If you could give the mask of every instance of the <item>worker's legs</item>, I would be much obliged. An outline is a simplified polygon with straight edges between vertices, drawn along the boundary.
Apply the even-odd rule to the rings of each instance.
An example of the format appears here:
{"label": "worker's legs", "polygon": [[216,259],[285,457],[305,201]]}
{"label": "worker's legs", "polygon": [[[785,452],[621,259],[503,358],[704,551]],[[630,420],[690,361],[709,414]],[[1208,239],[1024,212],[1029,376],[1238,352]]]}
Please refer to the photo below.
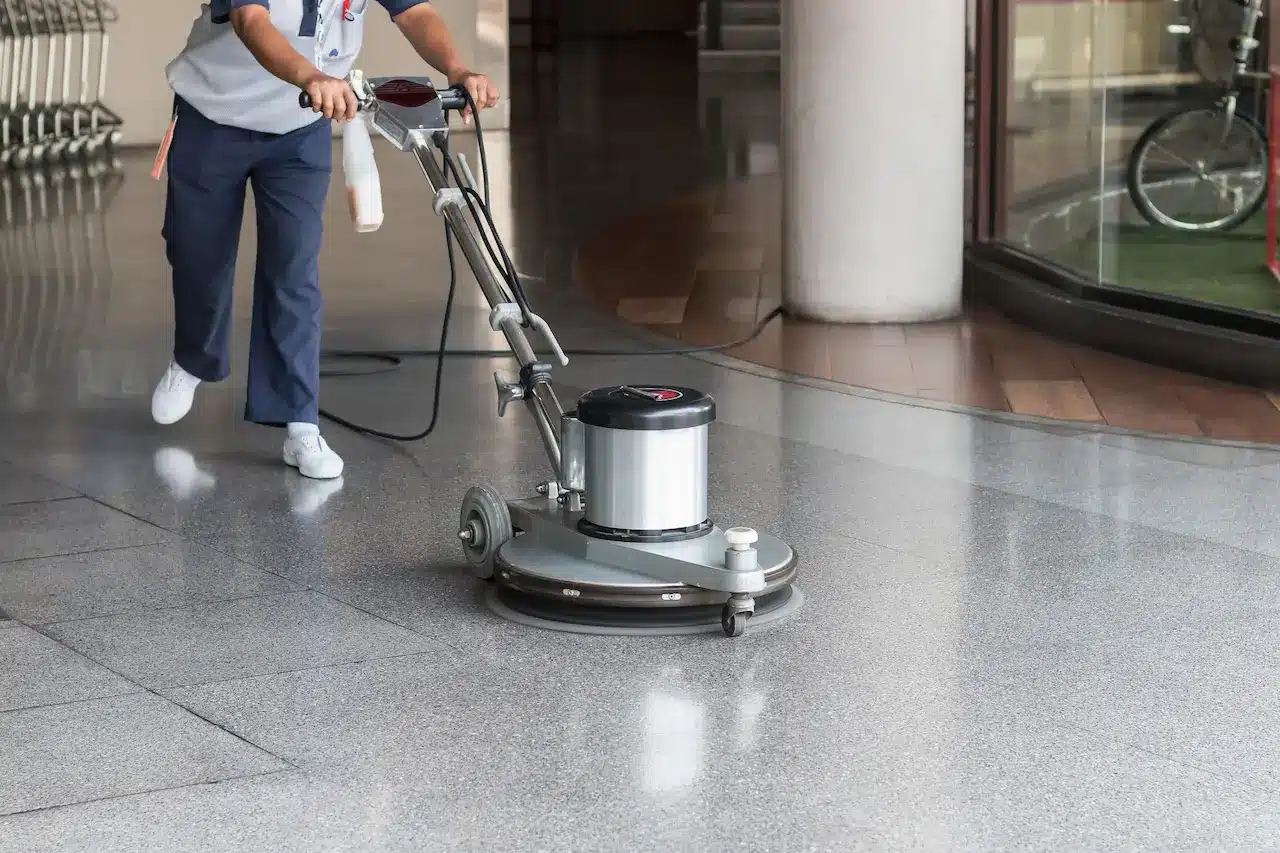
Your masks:
{"label": "worker's legs", "polygon": [[251,132],[215,124],[181,102],[168,162],[168,193],[163,231],[172,278],[175,313],[174,360],[184,369],[205,382],[225,379],[230,369],[230,337],[234,276],[247,181],[253,163],[254,147]]}
{"label": "worker's legs", "polygon": [[234,276],[247,179],[255,156],[252,133],[212,122],[180,100],[176,105],[176,124],[168,157],[168,185],[163,231],[167,255],[172,271],[175,327],[173,361],[156,390],[152,403],[153,416],[160,423],[174,423],[189,411],[198,382],[225,379],[230,369],[230,338]]}
{"label": "worker's legs", "polygon": [[281,426],[291,422],[318,422],[319,355],[323,304],[319,283],[319,255],[322,241],[323,213],[331,175],[332,141],[328,122],[321,121],[301,130],[273,139],[251,175],[257,218],[258,247],[256,265],[246,418],[258,423]]}
{"label": "worker's legs", "polygon": [[256,263],[246,419],[289,428],[283,458],[307,476],[324,479],[336,477],[342,473],[342,461],[320,438],[318,427],[319,361],[323,301],[319,284],[319,257],[322,241],[324,208],[331,175],[332,139],[329,121],[319,121],[308,127],[271,140],[251,174],[257,216],[258,250]]}

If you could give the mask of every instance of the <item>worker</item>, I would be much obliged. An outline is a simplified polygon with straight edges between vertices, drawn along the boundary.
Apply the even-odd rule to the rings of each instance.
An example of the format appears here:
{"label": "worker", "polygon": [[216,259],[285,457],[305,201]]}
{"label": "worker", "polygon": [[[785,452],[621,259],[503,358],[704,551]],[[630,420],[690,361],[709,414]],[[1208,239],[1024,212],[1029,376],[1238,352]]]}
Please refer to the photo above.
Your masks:
{"label": "worker", "polygon": [[[157,176],[167,161],[167,195],[163,231],[171,271],[176,328],[172,361],[152,395],[152,415],[159,424],[173,424],[189,413],[199,383],[225,379],[229,372],[233,282],[247,185],[253,188],[257,227],[257,248],[245,418],[254,423],[285,428],[283,460],[305,476],[321,480],[341,477],[344,463],[320,435],[318,395],[322,302],[319,280],[323,214],[331,175],[332,123],[355,119],[358,104],[345,78],[359,53],[371,0],[209,0],[196,21],[181,54],[167,67],[167,78],[176,96],[173,118],[157,160]],[[450,86],[463,85],[481,110],[496,105],[499,93],[488,77],[467,70],[439,13],[425,0],[377,0],[421,58],[446,77]],[[312,110],[299,107],[300,91],[310,94]]]}

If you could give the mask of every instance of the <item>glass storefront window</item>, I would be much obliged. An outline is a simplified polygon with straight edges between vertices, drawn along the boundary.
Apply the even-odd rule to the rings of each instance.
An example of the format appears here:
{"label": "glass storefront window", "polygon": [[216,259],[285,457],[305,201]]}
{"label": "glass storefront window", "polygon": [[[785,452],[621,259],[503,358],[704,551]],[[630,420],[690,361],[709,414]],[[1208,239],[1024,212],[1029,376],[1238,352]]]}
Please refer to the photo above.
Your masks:
{"label": "glass storefront window", "polygon": [[1057,266],[1081,293],[1115,299],[1137,299],[1233,314],[1280,315],[1280,284],[1269,268],[1277,265],[1266,234],[1277,213],[1268,198],[1268,177],[1275,169],[1268,145],[1270,87],[1267,0],[980,0],[978,17],[992,22],[985,32],[995,71],[988,77],[998,101],[989,135],[993,145],[989,236],[1004,245]]}

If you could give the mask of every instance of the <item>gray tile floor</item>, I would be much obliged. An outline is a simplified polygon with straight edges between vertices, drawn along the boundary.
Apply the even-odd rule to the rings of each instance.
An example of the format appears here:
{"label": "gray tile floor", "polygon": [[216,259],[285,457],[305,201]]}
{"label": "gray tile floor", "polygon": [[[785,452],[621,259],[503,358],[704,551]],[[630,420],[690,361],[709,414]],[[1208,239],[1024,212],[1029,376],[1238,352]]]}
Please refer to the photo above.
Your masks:
{"label": "gray tile floor", "polygon": [[[278,434],[242,425],[243,323],[233,382],[203,389],[193,416],[172,429],[149,423],[146,397],[166,358],[169,302],[154,218],[161,199],[144,154],[131,158],[110,219],[96,220],[112,256],[94,285],[72,294],[97,314],[20,315],[44,334],[38,352],[7,342],[0,420],[0,851],[633,850],[1258,851],[1280,849],[1279,762],[1280,541],[1273,532],[1280,453],[1014,424],[780,382],[702,359],[578,359],[559,375],[566,393],[622,380],[690,383],[718,397],[712,497],[720,519],[780,532],[800,550],[807,606],[792,619],[730,642],[717,635],[660,639],[586,637],[527,629],[495,618],[482,605],[452,538],[460,494],[475,481],[527,489],[543,469],[535,436],[519,417],[496,420],[489,375],[501,362],[449,360],[440,429],[428,441],[401,447],[329,429],[349,468],[341,484],[307,483],[278,464]],[[489,153],[517,188],[499,204],[523,267],[547,278],[533,293],[567,343],[618,346],[628,339],[580,302],[569,283],[569,249],[605,216],[686,187],[679,171],[637,182],[630,159],[655,129],[623,116],[593,147],[578,136],[535,157],[519,132],[495,136]],[[442,294],[442,245],[406,163],[383,158],[388,226],[357,242],[336,212],[325,259],[333,346],[432,346]],[[391,430],[416,427],[427,418],[432,364],[415,362],[394,373],[326,382],[326,404]],[[454,345],[489,345],[483,314],[465,281]],[[5,280],[6,308],[60,284],[28,259],[23,275]],[[552,204],[535,182],[569,168],[558,156],[592,163],[591,180],[559,186]]]}

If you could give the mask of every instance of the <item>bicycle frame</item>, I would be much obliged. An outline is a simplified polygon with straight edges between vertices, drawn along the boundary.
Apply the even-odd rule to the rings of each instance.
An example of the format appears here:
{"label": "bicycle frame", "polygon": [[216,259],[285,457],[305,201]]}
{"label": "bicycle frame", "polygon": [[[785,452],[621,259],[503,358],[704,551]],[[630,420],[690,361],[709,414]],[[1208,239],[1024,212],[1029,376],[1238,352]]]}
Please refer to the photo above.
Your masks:
{"label": "bicycle frame", "polygon": [[1269,81],[1269,74],[1249,70],[1249,62],[1260,43],[1256,36],[1258,23],[1264,16],[1263,5],[1267,0],[1244,0],[1240,31],[1231,41],[1234,62],[1231,80],[1227,92],[1221,97],[1225,119],[1220,143],[1225,143],[1236,112],[1242,87],[1241,82],[1245,80],[1258,81]]}

